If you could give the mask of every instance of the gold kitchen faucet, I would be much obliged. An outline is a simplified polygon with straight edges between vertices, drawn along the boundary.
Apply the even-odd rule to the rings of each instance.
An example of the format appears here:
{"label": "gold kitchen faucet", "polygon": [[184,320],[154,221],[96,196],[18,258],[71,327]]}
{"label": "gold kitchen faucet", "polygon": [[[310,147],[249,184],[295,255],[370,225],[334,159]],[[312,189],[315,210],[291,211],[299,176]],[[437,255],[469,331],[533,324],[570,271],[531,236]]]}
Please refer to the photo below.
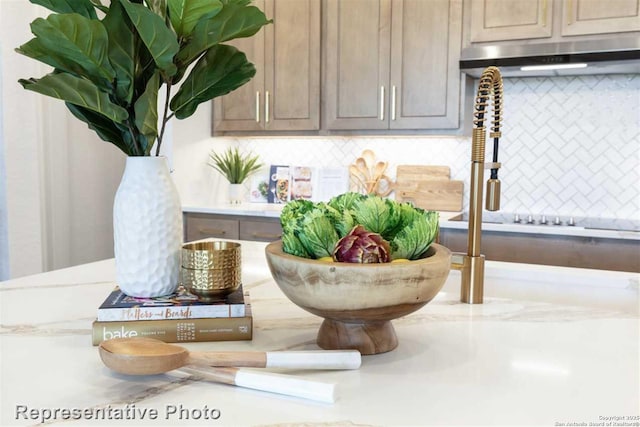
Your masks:
{"label": "gold kitchen faucet", "polygon": [[[474,105],[474,125],[472,137],[470,189],[467,253],[453,253],[451,268],[461,271],[461,302],[473,304],[483,303],[484,273],[485,256],[481,254],[482,214],[484,168],[491,169],[491,175],[487,183],[486,209],[490,211],[497,211],[500,207],[500,182],[497,175],[500,164],[497,160],[499,138],[501,134],[500,130],[502,109],[503,82],[501,74],[498,68],[492,66],[485,69],[480,78],[477,94]],[[485,164],[486,131],[484,124],[486,109],[491,97],[493,101],[493,115],[490,136],[493,140],[493,161]]]}

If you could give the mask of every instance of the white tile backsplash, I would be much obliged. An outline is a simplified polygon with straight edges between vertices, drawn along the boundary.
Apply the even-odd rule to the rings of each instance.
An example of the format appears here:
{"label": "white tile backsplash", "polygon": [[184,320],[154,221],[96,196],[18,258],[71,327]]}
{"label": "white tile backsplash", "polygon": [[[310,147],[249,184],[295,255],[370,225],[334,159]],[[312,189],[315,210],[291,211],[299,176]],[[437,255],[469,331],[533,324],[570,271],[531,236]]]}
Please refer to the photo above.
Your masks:
{"label": "white tile backsplash", "polygon": [[[593,76],[540,78],[510,78],[504,80],[504,120],[500,151],[502,191],[502,211],[509,212],[640,219],[640,75],[635,75]],[[465,210],[468,204],[470,137],[397,136],[371,137],[358,136],[294,137],[214,138],[210,140],[210,148],[236,145],[245,151],[253,151],[267,164],[288,164],[322,166],[350,165],[366,148],[372,149],[380,159],[390,161],[389,175],[393,177],[398,164],[447,165],[451,167],[452,179],[465,180]],[[205,153],[193,154],[205,157],[197,162],[207,161]]]}

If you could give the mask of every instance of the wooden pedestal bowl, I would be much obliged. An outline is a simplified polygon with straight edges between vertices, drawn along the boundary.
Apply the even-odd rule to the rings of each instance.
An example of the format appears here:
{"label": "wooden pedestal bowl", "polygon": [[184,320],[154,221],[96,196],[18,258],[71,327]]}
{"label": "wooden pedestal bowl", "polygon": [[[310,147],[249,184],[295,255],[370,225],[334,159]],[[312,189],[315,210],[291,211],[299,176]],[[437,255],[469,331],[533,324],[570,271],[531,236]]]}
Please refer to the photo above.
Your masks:
{"label": "wooden pedestal bowl", "polygon": [[282,291],[292,302],[309,312],[324,318],[317,337],[317,344],[324,349],[357,349],[363,354],[376,354],[393,350],[398,344],[397,336],[390,321],[416,311],[433,299],[443,286],[449,274],[451,262],[451,252],[446,247],[436,244],[431,245],[424,258],[407,262],[376,264],[361,264],[330,262],[302,258],[283,253],[281,240],[269,244],[265,251],[268,264],[274,279]]}

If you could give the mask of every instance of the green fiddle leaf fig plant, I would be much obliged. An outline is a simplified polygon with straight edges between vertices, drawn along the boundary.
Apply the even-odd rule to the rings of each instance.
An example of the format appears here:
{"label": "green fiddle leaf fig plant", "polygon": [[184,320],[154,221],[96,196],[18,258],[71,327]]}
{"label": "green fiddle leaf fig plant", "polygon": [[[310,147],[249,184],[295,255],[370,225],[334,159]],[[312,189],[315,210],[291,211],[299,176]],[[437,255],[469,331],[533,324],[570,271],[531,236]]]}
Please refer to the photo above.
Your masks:
{"label": "green fiddle leaf fig plant", "polygon": [[[40,78],[19,79],[25,89],[62,100],[73,115],[88,125],[102,140],[112,143],[129,156],[150,156],[155,145],[155,155],[159,154],[167,122],[173,117],[184,119],[190,117],[201,103],[226,94],[247,83],[256,73],[255,67],[238,48],[223,43],[237,38],[250,37],[271,21],[247,0],[111,0],[109,4],[100,0],[29,0],[54,12],[46,18],[38,18],[31,23],[31,30],[35,37],[15,50],[19,53],[54,67],[52,72]],[[166,92],[165,103],[159,116],[158,95],[163,88]],[[178,83],[180,87],[173,97],[170,89]]]}

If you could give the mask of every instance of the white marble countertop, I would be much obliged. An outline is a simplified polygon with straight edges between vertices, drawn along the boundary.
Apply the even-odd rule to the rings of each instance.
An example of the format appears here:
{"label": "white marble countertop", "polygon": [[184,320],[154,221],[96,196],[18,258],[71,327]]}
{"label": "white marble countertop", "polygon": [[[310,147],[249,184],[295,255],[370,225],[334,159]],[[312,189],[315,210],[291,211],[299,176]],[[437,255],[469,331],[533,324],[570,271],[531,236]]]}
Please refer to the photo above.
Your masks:
{"label": "white marble countertop", "polygon": [[[640,353],[639,274],[491,262],[487,262],[484,305],[459,304],[459,272],[452,271],[442,292],[421,310],[394,322],[400,345],[390,353],[364,357],[362,367],[357,371],[295,372],[307,378],[337,383],[338,398],[334,404],[325,404],[197,380],[179,372],[145,377],[128,377],[112,373],[101,364],[96,347],[91,346],[90,329],[97,307],[114,285],[113,259],[0,283],[0,425],[34,425],[42,421],[36,418],[59,413],[45,424],[84,425],[108,425],[346,426],[491,425],[587,425],[615,421],[638,426],[640,411]],[[316,349],[315,338],[321,319],[296,307],[278,290],[267,268],[263,242],[242,242],[244,287],[251,292],[254,317],[254,339],[250,342],[222,342],[185,344],[190,350],[237,349]],[[63,420],[63,410],[93,411],[118,409],[137,418],[121,420]],[[219,420],[192,419],[207,409],[220,410]],[[157,419],[141,418],[142,410],[157,410]],[[168,414],[172,408],[182,409],[183,418]]]}
{"label": "white marble countertop", "polygon": [[[579,226],[569,227],[558,227],[547,225],[525,225],[506,223],[484,223],[482,230],[512,233],[519,233],[538,234],[616,239],[635,240],[640,241],[640,232],[593,229],[587,229]],[[257,203],[244,203],[234,205],[230,204],[218,205],[183,205],[183,212],[192,213],[204,213],[224,215],[231,215],[278,218],[284,205]],[[441,228],[460,229],[467,229],[467,222],[459,221],[452,221],[451,218],[458,216],[462,212],[439,212]]]}

